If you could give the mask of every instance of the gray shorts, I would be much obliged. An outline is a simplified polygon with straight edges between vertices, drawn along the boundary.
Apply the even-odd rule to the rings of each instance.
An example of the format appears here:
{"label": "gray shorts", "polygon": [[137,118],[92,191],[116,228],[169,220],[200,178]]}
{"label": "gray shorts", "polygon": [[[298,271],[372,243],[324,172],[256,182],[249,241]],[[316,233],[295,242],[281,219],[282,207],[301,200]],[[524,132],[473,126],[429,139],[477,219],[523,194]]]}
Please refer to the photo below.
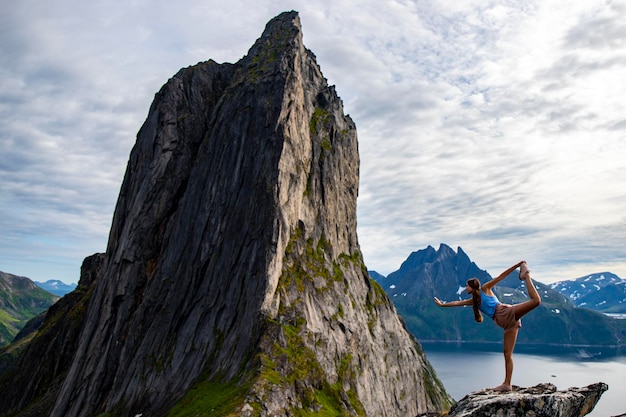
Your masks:
{"label": "gray shorts", "polygon": [[496,308],[493,319],[496,324],[500,327],[504,329],[504,332],[507,332],[517,328],[521,327],[521,319],[515,319],[515,313],[514,309],[511,305],[505,304],[498,304]]}

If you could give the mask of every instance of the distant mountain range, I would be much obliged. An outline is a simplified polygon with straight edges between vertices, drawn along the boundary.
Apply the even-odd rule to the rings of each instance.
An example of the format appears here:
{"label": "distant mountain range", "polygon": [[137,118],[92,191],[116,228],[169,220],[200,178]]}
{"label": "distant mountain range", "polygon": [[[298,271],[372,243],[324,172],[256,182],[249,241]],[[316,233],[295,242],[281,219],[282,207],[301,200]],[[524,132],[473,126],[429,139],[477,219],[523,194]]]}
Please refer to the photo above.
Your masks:
{"label": "distant mountain range", "polygon": [[59,280],[49,280],[45,282],[34,281],[36,285],[45,290],[51,293],[61,297],[68,293],[72,291],[76,288],[77,284],[73,283],[71,284],[67,284]]}
{"label": "distant mountain range", "polygon": [[550,285],[552,289],[566,295],[576,306],[606,313],[617,313],[622,314],[626,313],[626,280],[621,278],[614,274],[609,272],[601,272],[570,280],[557,282]]}
{"label": "distant mountain range", "polygon": [[0,346],[10,343],[28,321],[45,311],[60,298],[50,293],[39,287],[30,279],[6,273],[0,271]]}
{"label": "distant mountain range", "polygon": [[[404,261],[399,269],[386,277],[374,271],[370,272],[371,277],[382,286],[407,324],[407,328],[421,341],[502,342],[502,331],[488,319],[481,323],[475,323],[470,307],[442,309],[434,303],[433,296],[448,301],[469,298],[464,292],[467,279],[475,276],[483,283],[491,279],[491,275],[477,266],[460,247],[457,252],[443,243],[436,251],[432,246],[413,253]],[[542,305],[522,319],[523,325],[518,337],[518,344],[597,345],[609,346],[626,344],[626,320],[618,320],[588,309],[578,307],[571,299],[570,293],[579,295],[578,301],[592,298],[592,292],[587,293],[581,290],[594,288],[597,282],[609,282],[608,273],[591,275],[590,279],[576,285],[562,286],[556,284],[548,285],[533,280],[542,298]],[[511,304],[518,303],[528,299],[524,282],[519,280],[515,271],[494,289],[501,302]],[[612,285],[597,284],[600,288],[623,287],[616,276]],[[502,271],[511,265],[503,264]]]}

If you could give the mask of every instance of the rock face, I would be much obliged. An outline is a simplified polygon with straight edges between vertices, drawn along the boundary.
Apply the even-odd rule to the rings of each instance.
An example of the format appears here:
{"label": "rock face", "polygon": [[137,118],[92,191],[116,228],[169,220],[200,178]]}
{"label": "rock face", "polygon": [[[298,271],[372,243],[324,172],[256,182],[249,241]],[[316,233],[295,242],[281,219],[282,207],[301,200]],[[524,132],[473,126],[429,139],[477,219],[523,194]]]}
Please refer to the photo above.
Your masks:
{"label": "rock face", "polygon": [[359,159],[355,124],[343,111],[342,102],[322,75],[313,54],[304,47],[298,13],[289,11],[271,20],[248,54],[236,64],[201,63],[180,71],[158,92],[132,151],[114,215],[108,247],[97,275],[71,363],[58,391],[50,416],[142,416],[191,415],[191,409],[222,415],[296,416],[322,411],[328,415],[404,416],[446,410],[452,403],[414,338],[410,336],[383,290],[369,278],[360,253],[356,232],[356,201],[358,190]]}
{"label": "rock face", "polygon": [[555,386],[551,384],[542,384],[532,387],[519,389],[506,393],[499,393],[492,390],[477,391],[466,396],[453,407],[448,415],[450,417],[468,417],[472,416],[495,417],[517,417],[521,416],[534,417],[581,417],[591,412],[604,392],[609,388],[605,383],[597,383],[581,388],[572,388],[562,391],[557,391]]}

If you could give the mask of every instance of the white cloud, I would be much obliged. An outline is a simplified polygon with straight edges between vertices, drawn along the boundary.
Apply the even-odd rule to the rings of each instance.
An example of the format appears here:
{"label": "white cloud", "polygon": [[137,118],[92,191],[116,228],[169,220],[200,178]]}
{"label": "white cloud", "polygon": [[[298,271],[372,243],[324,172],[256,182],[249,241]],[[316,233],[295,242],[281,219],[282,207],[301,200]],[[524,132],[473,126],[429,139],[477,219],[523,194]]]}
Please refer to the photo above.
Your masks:
{"label": "white cloud", "polygon": [[49,4],[27,0],[7,4],[0,20],[0,143],[3,149],[0,166],[0,269],[38,279],[59,278],[76,281],[81,258],[105,247],[113,209],[129,153],[154,94],[178,69],[210,58],[220,62],[237,62],[261,33],[266,22],[282,10],[299,10],[306,44],[316,55],[325,76],[336,88],[358,128],[362,166],[359,205],[359,238],[368,267],[389,274],[412,252],[441,242],[462,247],[479,266],[495,273],[523,257],[552,280],[570,278],[605,269],[626,276],[626,230],[621,208],[626,202],[625,128],[623,71],[626,60],[626,25],[621,18],[626,10],[624,1],[536,2],[430,1],[344,2],[194,1],[172,2],[59,0]]}

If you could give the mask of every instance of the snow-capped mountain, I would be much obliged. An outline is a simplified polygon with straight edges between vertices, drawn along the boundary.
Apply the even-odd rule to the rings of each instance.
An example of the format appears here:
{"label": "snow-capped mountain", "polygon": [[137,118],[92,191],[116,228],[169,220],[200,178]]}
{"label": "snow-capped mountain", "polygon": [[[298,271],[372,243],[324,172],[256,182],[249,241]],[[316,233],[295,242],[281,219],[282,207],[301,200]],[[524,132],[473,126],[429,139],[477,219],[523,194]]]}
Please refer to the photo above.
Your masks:
{"label": "snow-capped mountain", "polygon": [[562,281],[551,284],[551,288],[568,297],[576,306],[590,309],[606,313],[626,313],[626,280],[625,280],[610,272],[602,272],[588,275],[571,280]]}
{"label": "snow-capped mountain", "polygon": [[39,282],[35,281],[35,284],[41,288],[51,293],[62,297],[66,294],[72,291],[76,288],[76,283],[67,284],[59,280],[49,280],[45,282]]}

